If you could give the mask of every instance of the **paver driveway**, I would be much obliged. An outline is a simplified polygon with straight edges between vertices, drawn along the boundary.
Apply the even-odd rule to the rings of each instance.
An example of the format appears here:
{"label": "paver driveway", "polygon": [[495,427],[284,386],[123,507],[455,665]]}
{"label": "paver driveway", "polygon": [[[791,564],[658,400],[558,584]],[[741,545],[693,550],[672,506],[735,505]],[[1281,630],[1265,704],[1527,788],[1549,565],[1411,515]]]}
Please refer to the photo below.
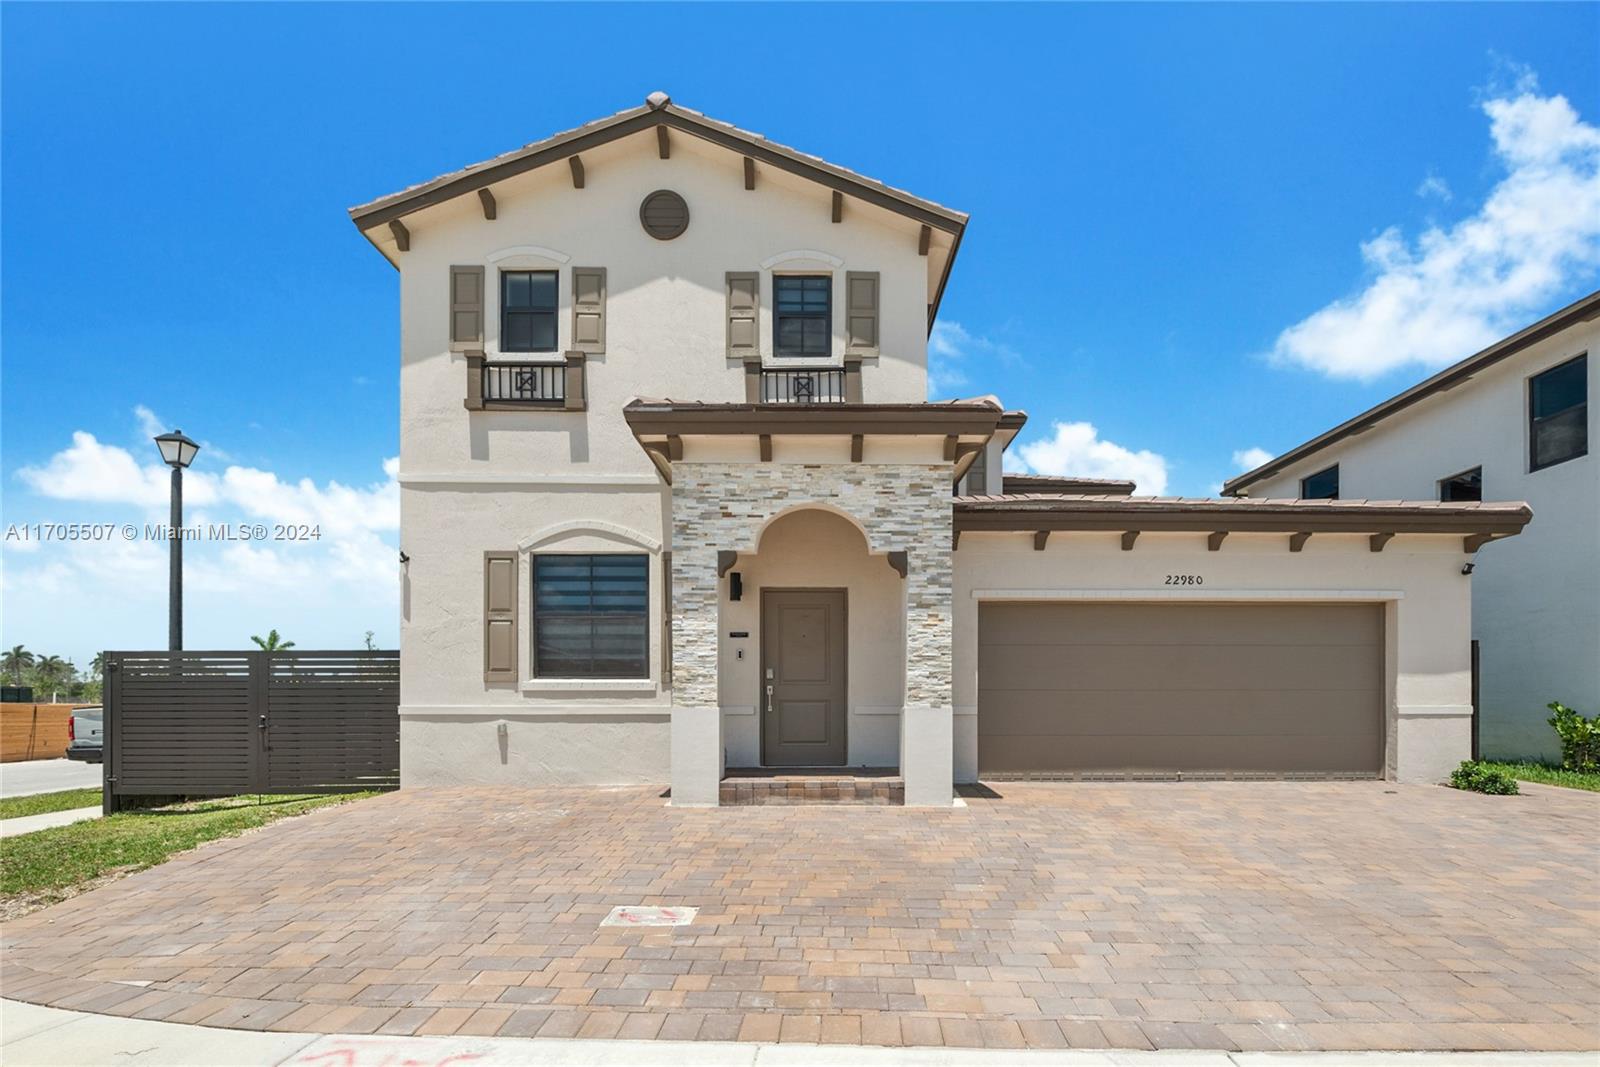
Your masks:
{"label": "paver driveway", "polygon": [[[754,807],[693,811],[667,809],[655,790],[406,792],[302,817],[205,849],[6,926],[3,980],[6,997],[115,1014],[256,1029],[1017,1046],[1280,1048],[1600,1048],[1600,846],[1595,838],[1600,796],[1542,788],[1510,799],[1380,783],[999,784],[1000,797],[971,797],[965,809]],[[692,926],[655,930],[598,926],[615,904],[698,905]]]}

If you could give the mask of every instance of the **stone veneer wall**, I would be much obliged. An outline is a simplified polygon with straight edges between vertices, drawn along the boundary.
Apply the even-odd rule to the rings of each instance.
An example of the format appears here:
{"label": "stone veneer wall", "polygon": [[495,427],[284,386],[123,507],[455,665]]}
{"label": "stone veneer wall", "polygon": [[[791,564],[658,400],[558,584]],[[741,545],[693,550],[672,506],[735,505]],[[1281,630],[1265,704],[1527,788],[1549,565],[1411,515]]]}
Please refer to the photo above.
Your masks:
{"label": "stone veneer wall", "polygon": [[768,520],[798,506],[822,504],[845,513],[864,529],[871,552],[907,551],[909,563],[906,584],[906,705],[945,708],[951,706],[952,594],[952,497],[949,465],[674,463],[672,492],[673,698],[678,707],[718,707],[719,585],[716,569],[718,550],[756,552],[758,535]]}

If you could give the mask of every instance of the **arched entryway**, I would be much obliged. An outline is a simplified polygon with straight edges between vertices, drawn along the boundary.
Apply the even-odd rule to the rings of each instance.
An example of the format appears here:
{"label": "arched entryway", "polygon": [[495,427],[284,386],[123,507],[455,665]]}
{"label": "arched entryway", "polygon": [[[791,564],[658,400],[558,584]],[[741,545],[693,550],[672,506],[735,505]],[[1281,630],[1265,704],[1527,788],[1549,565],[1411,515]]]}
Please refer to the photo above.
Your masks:
{"label": "arched entryway", "polygon": [[904,582],[883,553],[871,553],[865,534],[852,518],[826,507],[802,506],[773,517],[760,532],[755,552],[740,554],[732,570],[739,575],[738,601],[733,599],[732,583],[721,607],[722,629],[732,647],[723,658],[720,684],[730,767],[896,767],[899,760],[899,716],[904,690]]}

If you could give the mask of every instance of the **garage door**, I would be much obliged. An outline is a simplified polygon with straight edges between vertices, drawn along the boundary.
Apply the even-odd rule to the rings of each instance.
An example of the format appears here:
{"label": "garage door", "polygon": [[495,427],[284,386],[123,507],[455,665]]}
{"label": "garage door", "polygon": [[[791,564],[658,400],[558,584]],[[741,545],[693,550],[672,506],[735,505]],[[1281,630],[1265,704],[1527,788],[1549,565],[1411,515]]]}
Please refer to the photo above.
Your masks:
{"label": "garage door", "polygon": [[980,605],[978,750],[981,775],[1148,773],[1379,775],[1383,757],[1383,629],[1381,605],[996,603]]}

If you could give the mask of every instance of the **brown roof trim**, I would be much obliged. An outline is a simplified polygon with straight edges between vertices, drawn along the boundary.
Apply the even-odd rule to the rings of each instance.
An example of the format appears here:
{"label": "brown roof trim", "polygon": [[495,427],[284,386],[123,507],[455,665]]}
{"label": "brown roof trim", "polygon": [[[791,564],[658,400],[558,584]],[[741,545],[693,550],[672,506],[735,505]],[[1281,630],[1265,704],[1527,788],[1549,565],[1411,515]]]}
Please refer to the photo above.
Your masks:
{"label": "brown roof trim", "polygon": [[724,404],[636,400],[623,407],[623,415],[636,437],[643,435],[855,435],[878,436],[889,435],[990,436],[1004,415],[998,406],[985,402],[906,404]]}
{"label": "brown roof trim", "polygon": [[654,127],[673,128],[865,201],[959,237],[969,216],[721,121],[668,102],[657,107],[647,103],[546,138],[518,149],[349,209],[349,214],[359,229],[367,230],[410,213],[443,202],[572,155]]}
{"label": "brown roof trim", "polygon": [[1310,532],[1442,534],[1509,536],[1518,534],[1532,517],[1531,508],[1520,502],[1476,504],[1423,501],[1305,501],[1291,500],[1028,496],[956,498],[954,505],[954,528],[961,532],[1062,530],[1067,531]]}
{"label": "brown roof trim", "polygon": [[1600,291],[1596,291],[1452,366],[1322,434],[1225,483],[1222,493],[1232,495],[1346,438],[1369,429],[1380,421],[1431,396],[1461,384],[1483,370],[1578,323],[1600,315]]}
{"label": "brown roof trim", "polygon": [[1000,429],[1015,431],[1019,432],[1026,424],[1029,417],[1026,412],[1019,410],[1009,410],[1002,414],[998,427]]}
{"label": "brown roof trim", "polygon": [[1002,479],[1005,495],[1037,493],[1047,495],[1056,494],[1130,496],[1135,491],[1136,483],[1132,481],[1028,474],[1004,474]]}
{"label": "brown roof trim", "polygon": [[374,228],[528,171],[572,157],[581,152],[651,128],[671,128],[739,153],[749,166],[752,159],[822,185],[954,236],[928,311],[927,329],[931,332],[968,220],[967,215],[690,109],[673,104],[665,94],[653,93],[645,103],[349,209],[353,222],[369,239]]}

